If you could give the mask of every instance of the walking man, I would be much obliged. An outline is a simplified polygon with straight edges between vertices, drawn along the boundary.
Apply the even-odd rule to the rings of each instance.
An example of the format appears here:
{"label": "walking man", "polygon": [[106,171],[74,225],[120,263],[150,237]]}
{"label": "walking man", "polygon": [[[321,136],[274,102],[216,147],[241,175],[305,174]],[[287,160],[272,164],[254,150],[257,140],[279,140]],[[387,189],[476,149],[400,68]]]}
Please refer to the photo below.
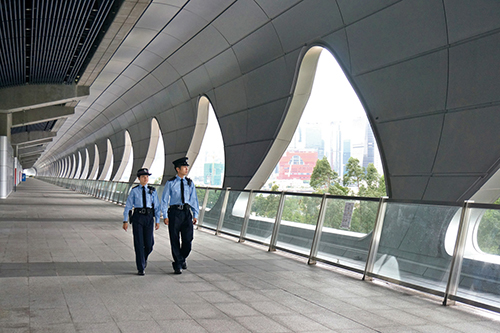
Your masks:
{"label": "walking man", "polygon": [[128,226],[127,220],[130,215],[130,222],[132,226],[136,259],[136,264],[139,275],[145,275],[145,269],[147,265],[148,256],[152,252],[154,243],[154,233],[153,228],[158,231],[161,208],[157,192],[154,187],[148,185],[150,173],[146,167],[138,170],[137,174],[140,184],[132,188],[127,199],[124,211],[123,229],[127,232]]}
{"label": "walking man", "polygon": [[173,162],[177,175],[166,182],[162,198],[162,210],[165,224],[168,225],[172,256],[174,261],[172,264],[175,274],[181,274],[183,269],[187,269],[186,259],[191,252],[193,236],[193,225],[196,224],[199,212],[199,205],[195,186],[192,180],[186,177],[188,173],[189,166],[187,157],[183,157]]}

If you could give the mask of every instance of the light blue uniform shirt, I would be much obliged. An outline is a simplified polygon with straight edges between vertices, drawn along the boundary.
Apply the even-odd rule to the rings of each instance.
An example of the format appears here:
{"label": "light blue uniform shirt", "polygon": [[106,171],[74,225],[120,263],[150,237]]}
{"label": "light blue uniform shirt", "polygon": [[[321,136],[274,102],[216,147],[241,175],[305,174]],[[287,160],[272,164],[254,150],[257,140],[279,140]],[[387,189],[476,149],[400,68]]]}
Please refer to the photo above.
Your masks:
{"label": "light blue uniform shirt", "polygon": [[[131,190],[127,199],[126,204],[124,211],[124,221],[128,221],[128,213],[131,209],[136,208],[143,208],[142,185],[138,185]],[[154,203],[156,223],[159,223],[161,208],[157,192],[156,190],[151,193],[150,192],[147,184],[145,187],[147,208],[152,208]]]}
{"label": "light blue uniform shirt", "polygon": [[[162,210],[164,218],[168,217],[168,209],[170,205],[182,205],[181,196],[181,183],[180,185],[181,178],[176,175],[175,179],[167,181],[163,192],[162,199]],[[185,178],[181,180],[184,182],[184,194],[185,204],[188,204],[191,208],[193,214],[193,218],[198,218],[199,212],[199,205],[196,191],[194,183],[191,180],[191,185],[189,186],[187,181]]]}

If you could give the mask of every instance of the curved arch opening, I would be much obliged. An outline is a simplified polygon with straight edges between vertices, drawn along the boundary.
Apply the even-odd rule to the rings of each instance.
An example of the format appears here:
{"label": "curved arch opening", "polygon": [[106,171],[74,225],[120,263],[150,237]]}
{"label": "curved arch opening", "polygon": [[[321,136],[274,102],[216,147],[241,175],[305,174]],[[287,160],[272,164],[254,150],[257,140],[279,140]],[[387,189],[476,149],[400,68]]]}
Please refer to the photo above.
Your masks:
{"label": "curved arch opening", "polygon": [[189,175],[198,186],[223,187],[225,168],[225,155],[223,139],[219,124],[213,108],[209,100],[206,96],[202,96],[198,102],[198,109],[196,125],[192,141],[188,150],[187,156],[191,162],[191,166]]}
{"label": "curved arch opening", "polygon": [[128,182],[130,178],[132,169],[133,161],[133,150],[130,135],[127,129],[124,133],[125,139],[125,143],[123,156],[119,167],[115,176],[113,180],[116,181]]}
{"label": "curved arch opening", "polygon": [[[165,161],[165,153],[162,133],[157,120],[153,117],[151,127],[151,136],[149,149],[148,154],[153,155],[153,159],[150,165],[149,169],[151,174],[150,179],[150,183],[155,184],[161,184],[162,179],[163,177]],[[148,158],[146,156],[146,161]]]}
{"label": "curved arch opening", "polygon": [[71,172],[71,158],[72,157],[68,156],[64,159],[64,165],[65,163],[64,170],[64,178],[69,178],[69,176]]}
{"label": "curved arch opening", "polygon": [[113,167],[113,152],[112,145],[109,139],[107,139],[106,155],[105,159],[105,163],[104,163],[102,172],[100,177],[99,180],[103,180],[108,181],[110,180]]}
{"label": "curved arch opening", "polygon": [[94,159],[91,171],[89,175],[88,179],[95,180],[96,180],[98,174],[99,168],[99,152],[98,148],[96,144],[94,144]]}
{"label": "curved arch opening", "polygon": [[[345,74],[333,55],[323,47],[315,46],[307,51],[301,63],[296,86],[290,107],[283,125],[266,159],[248,185],[248,189],[277,189],[292,191],[329,193],[342,195],[385,196],[385,186],[381,159],[372,129],[363,106]],[[313,172],[318,164],[334,175],[333,183],[327,185],[315,183]],[[353,180],[350,170],[359,170],[358,179]],[[337,186],[342,189],[342,193],[337,192]],[[371,187],[377,188],[373,192]]]}
{"label": "curved arch opening", "polygon": [[82,167],[82,159],[81,154],[78,150],[76,157],[77,155],[77,169],[75,174],[73,178],[79,179],[81,175]]}
{"label": "curved arch opening", "polygon": [[71,169],[70,175],[69,178],[74,178],[75,174],[76,174],[77,164],[76,158],[75,154],[72,154],[70,159]]}
{"label": "curved arch opening", "polygon": [[80,179],[87,179],[89,171],[89,154],[87,148],[85,148],[85,161],[84,166],[82,172],[80,176]]}

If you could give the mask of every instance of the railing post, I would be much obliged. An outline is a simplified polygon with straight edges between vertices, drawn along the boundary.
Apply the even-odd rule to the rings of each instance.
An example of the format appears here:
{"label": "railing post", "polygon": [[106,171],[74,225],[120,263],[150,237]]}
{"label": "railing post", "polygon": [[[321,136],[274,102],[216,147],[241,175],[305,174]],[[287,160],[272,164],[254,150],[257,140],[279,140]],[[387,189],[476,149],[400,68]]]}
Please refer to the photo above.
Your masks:
{"label": "railing post", "polygon": [[464,202],[460,219],[459,226],[450,269],[449,277],[444,297],[442,304],[445,306],[455,304],[455,301],[449,299],[449,296],[455,296],[458,288],[460,274],[462,266],[463,258],[467,239],[470,215],[470,211],[469,204],[475,201],[468,201],[464,201]]}
{"label": "railing post", "polygon": [[276,251],[276,247],[279,229],[281,221],[283,210],[285,198],[285,192],[281,192],[281,195],[278,208],[277,214],[275,220],[273,231],[272,233],[268,251]]}
{"label": "railing post", "polygon": [[[365,280],[368,274],[373,272],[374,265],[376,258],[383,226],[387,204],[388,197],[385,196],[380,198],[378,210],[371,241],[368,253],[367,259],[363,276],[361,280]],[[371,280],[371,278],[368,279]]]}
{"label": "railing post", "polygon": [[255,195],[252,190],[250,190],[246,208],[243,222],[240,234],[239,242],[242,243],[245,241],[246,233],[248,227],[248,223],[251,210],[251,208]]}
{"label": "railing post", "polygon": [[199,216],[197,225],[199,226],[196,228],[200,228],[202,226],[203,220],[205,214],[206,208],[208,202],[209,192],[210,190],[207,188],[205,192],[201,210]]}
{"label": "railing post", "polygon": [[316,226],[315,231],[312,242],[311,249],[308,261],[308,264],[311,265],[316,264],[316,259],[318,251],[319,242],[321,237],[322,230],[324,222],[324,218],[326,213],[327,200],[326,199],[326,194],[323,194]]}
{"label": "railing post", "polygon": [[220,217],[218,223],[216,230],[216,235],[219,235],[222,227],[226,211],[227,207],[227,204],[229,196],[230,189],[229,187],[225,189],[225,193],[223,201],[223,205],[222,205]]}

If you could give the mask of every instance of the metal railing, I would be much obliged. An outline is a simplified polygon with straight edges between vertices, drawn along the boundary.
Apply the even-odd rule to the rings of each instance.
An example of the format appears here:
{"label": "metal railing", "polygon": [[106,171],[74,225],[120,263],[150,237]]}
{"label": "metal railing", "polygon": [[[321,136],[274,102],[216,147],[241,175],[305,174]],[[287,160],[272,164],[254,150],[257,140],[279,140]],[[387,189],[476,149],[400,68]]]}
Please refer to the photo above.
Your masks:
{"label": "metal railing", "polygon": [[[240,242],[251,241],[267,246],[269,251],[282,250],[306,257],[308,264],[314,264],[318,261],[360,273],[363,280],[378,278],[443,297],[443,305],[452,304],[457,301],[500,312],[500,256],[482,252],[477,245],[477,230],[482,216],[489,211],[500,212],[500,205],[478,204],[468,201],[462,203],[397,200],[386,198],[347,197],[316,194],[197,187],[198,198],[201,204],[198,227],[213,231],[216,235],[223,234],[236,237]],[[119,182],[38,177],[47,182],[118,204],[124,205],[130,189],[137,184]],[[161,196],[163,186],[154,185]]]}

